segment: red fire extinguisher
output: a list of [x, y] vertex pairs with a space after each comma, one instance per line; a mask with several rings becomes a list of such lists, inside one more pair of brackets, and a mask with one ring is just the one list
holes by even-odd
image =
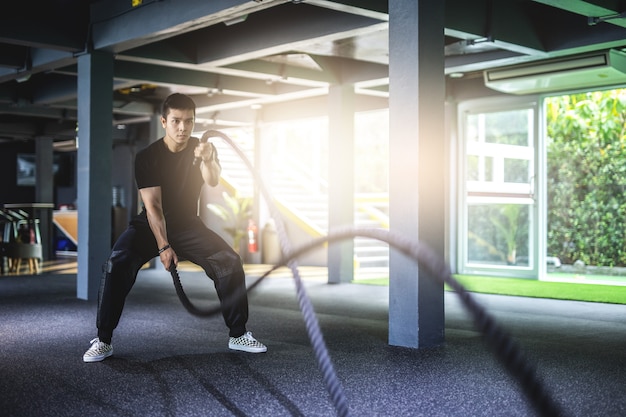
[[258, 250], [258, 243], [257, 238], [258, 230], [256, 225], [252, 219], [249, 219], [248, 228], [247, 227], [248, 237], [248, 252], [251, 253], [256, 253]]

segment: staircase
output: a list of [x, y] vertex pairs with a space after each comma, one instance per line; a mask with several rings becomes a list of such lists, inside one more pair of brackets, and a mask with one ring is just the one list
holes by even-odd
[[[264, 179], [272, 195], [280, 206], [302, 222], [314, 237], [326, 235], [328, 228], [328, 203], [327, 186], [318, 178], [314, 178], [299, 168], [296, 161], [273, 167], [271, 175]], [[356, 278], [388, 276], [389, 250], [387, 243], [372, 239], [357, 237], [354, 246]], [[217, 140], [213, 142], [218, 150], [224, 180], [242, 196], [253, 196], [253, 178], [245, 165], [235, 151], [227, 143]], [[355, 202], [355, 226], [362, 228], [388, 228], [388, 217], [387, 212], [388, 200], [387, 196], [359, 196]], [[237, 144], [252, 162], [254, 152], [251, 144], [239, 143]]]

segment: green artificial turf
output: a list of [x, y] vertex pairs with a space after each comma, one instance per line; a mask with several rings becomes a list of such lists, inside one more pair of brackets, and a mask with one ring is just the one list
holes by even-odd
[[[527, 279], [504, 278], [480, 276], [457, 275], [453, 276], [469, 291], [481, 293], [556, 299], [595, 302], [619, 304], [626, 304], [626, 286], [594, 284], [585, 284], [562, 282], [552, 282]], [[354, 281], [358, 283], [376, 285], [389, 285], [389, 278], [380, 278], [378, 279], [362, 280]], [[446, 290], [452, 290], [446, 286]]]

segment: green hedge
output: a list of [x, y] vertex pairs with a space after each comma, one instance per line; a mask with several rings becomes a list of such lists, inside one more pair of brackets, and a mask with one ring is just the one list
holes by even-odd
[[624, 235], [626, 212], [626, 90], [614, 90], [549, 98], [546, 103], [547, 116], [548, 216], [548, 255], [559, 257], [563, 263], [572, 263], [577, 260], [583, 260], [587, 265], [626, 266], [626, 253]]

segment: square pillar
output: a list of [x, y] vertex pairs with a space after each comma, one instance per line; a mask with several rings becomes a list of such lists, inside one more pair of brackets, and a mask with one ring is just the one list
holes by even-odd
[[[350, 84], [332, 85], [329, 89], [329, 189], [328, 197], [329, 213], [328, 223], [330, 231], [335, 227], [354, 225], [354, 103], [355, 97], [354, 86]], [[354, 277], [354, 239], [328, 244], [328, 283], [350, 283]]]
[[112, 157], [112, 124], [114, 59], [112, 54], [103, 52], [92, 52], [78, 57], [78, 147], [77, 170], [78, 254], [77, 297], [86, 300], [97, 300], [102, 272], [102, 266], [106, 260], [111, 248], [111, 223], [112, 189], [111, 171]]
[[[390, 230], [416, 239], [432, 248], [443, 257], [445, 240], [444, 211], [445, 192], [444, 119], [445, 82], [444, 73], [444, 3], [439, 0], [395, 0], [389, 2], [390, 101]], [[391, 345], [419, 348], [441, 345], [444, 340], [444, 324], [443, 285], [436, 283], [422, 266], [392, 248], [390, 252], [389, 324], [389, 341]]]

